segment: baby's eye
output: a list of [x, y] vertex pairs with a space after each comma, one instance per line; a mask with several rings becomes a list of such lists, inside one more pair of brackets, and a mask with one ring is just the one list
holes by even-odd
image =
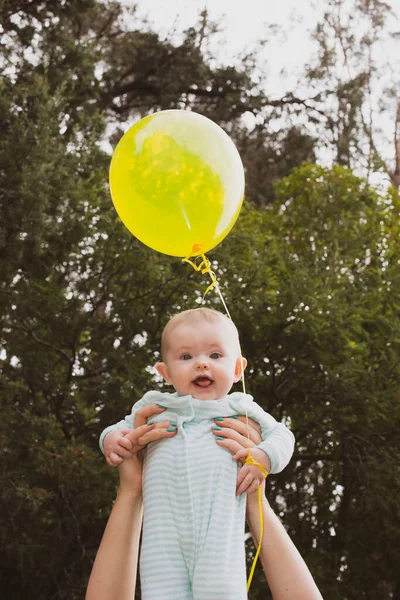
[[221, 357], [221, 354], [217, 352], [213, 352], [210, 356], [211, 359], [217, 359]]
[[181, 357], [182, 360], [190, 360], [192, 358], [190, 354], [183, 354]]

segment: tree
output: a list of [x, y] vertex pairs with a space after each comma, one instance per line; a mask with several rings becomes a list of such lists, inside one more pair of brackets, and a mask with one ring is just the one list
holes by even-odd
[[[326, 145], [332, 148], [335, 162], [362, 172], [368, 179], [379, 173], [387, 175], [391, 183], [397, 187], [398, 153], [393, 142], [397, 136], [396, 108], [398, 104], [398, 81], [396, 65], [396, 45], [399, 33], [396, 21], [396, 4], [375, 0], [329, 0], [323, 8], [321, 17], [313, 33], [317, 48], [316, 57], [306, 66], [307, 78], [314, 96], [311, 104]], [[390, 135], [388, 123], [385, 131], [381, 123], [389, 121], [392, 125]]]
[[[346, 169], [338, 167], [329, 170], [311, 165], [296, 169], [276, 186], [276, 205], [264, 211], [248, 211], [223, 245], [221, 277], [225, 283], [227, 299], [241, 332], [243, 351], [249, 362], [248, 389], [276, 417], [290, 419], [296, 438], [295, 455], [288, 468], [269, 484], [268, 496], [275, 498], [276, 506], [321, 587], [324, 598], [395, 598], [399, 587], [397, 568], [399, 540], [397, 496], [399, 483], [396, 464], [399, 417], [398, 307], [399, 299], [399, 197], [394, 191], [382, 197]], [[262, 597], [261, 587], [253, 590], [253, 598]]]
[[[3, 3], [3, 73], [0, 110], [2, 137], [0, 152], [2, 163], [0, 237], [1, 282], [0, 309], [1, 331], [1, 404], [2, 408], [0, 469], [1, 477], [1, 582], [4, 593], [11, 597], [80, 599], [109, 509], [115, 482], [104, 466], [97, 448], [98, 433], [105, 424], [116, 420], [149, 385], [148, 365], [153, 361], [161, 323], [173, 305], [173, 295], [194, 288], [182, 275], [182, 267], [173, 261], [155, 256], [124, 231], [112, 208], [106, 185], [108, 158], [98, 146], [105, 129], [104, 115], [98, 109], [113, 111], [112, 93], [106, 103], [109, 69], [100, 81], [96, 71], [112, 48], [107, 46], [120, 35], [118, 19], [122, 9], [116, 4], [78, 1], [67, 3]], [[163, 49], [163, 43], [147, 32], [122, 32], [123, 42], [133, 44], [143, 53], [143, 39], [153, 43], [156, 54]], [[174, 57], [175, 70], [183, 69], [187, 54], [181, 51]], [[136, 95], [135, 111], [145, 101], [157, 108], [156, 94], [146, 100]], [[168, 103], [181, 101], [181, 88], [170, 92]], [[198, 51], [196, 57], [201, 68], [202, 58]], [[167, 56], [172, 47], [165, 43]]]

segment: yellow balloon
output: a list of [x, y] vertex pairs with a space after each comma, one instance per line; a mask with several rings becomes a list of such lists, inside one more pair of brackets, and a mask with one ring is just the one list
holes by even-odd
[[237, 218], [242, 204], [244, 192], [244, 170], [238, 151], [229, 136], [217, 125], [207, 118], [191, 111], [169, 110], [156, 113], [143, 119], [129, 129], [120, 140], [113, 155], [110, 168], [110, 184], [112, 199], [119, 216], [129, 231], [142, 242], [155, 250], [169, 255], [183, 257], [203, 254], [220, 243], [232, 228]]

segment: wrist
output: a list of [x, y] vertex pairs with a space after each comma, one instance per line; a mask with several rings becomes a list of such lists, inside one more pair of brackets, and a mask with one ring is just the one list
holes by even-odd
[[118, 489], [117, 495], [115, 499], [113, 507], [113, 511], [116, 510], [118, 514], [124, 514], [126, 520], [134, 522], [137, 515], [142, 515], [143, 509], [143, 498], [141, 493], [130, 490], [122, 489]]
[[267, 470], [268, 474], [271, 472], [271, 461], [268, 455], [264, 450], [260, 449], [260, 462], [265, 469]]
[[[259, 510], [259, 488], [251, 494], [247, 494], [247, 502], [246, 506], [247, 510], [253, 511], [255, 509]], [[266, 486], [265, 481], [261, 484], [261, 497], [262, 503], [265, 508], [272, 509], [265, 495], [266, 491]]]
[[270, 473], [271, 469], [271, 462], [269, 456], [262, 448], [258, 447], [256, 448], [252, 448], [251, 450], [251, 454], [252, 458], [258, 462], [260, 466], [267, 471], [267, 475]]
[[139, 499], [140, 501], [142, 498], [142, 491], [120, 485], [118, 488], [117, 493], [117, 498], [123, 498], [129, 500], [135, 501]]

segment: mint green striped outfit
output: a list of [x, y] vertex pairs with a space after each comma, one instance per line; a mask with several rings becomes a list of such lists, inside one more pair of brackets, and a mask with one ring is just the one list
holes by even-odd
[[271, 473], [278, 472], [286, 466], [293, 452], [294, 440], [292, 433], [281, 423], [265, 412], [249, 396], [242, 393], [233, 393], [220, 400], [204, 401], [188, 396], [150, 391], [133, 406], [132, 413], [119, 423], [104, 430], [99, 441], [102, 449], [105, 434], [118, 428], [133, 427], [134, 415], [139, 408], [156, 402], [168, 408], [163, 414], [153, 417], [155, 421], [173, 420], [177, 422], [177, 436], [148, 444], [143, 471], [144, 516], [140, 566], [142, 600], [243, 600], [247, 598], [244, 538], [245, 507], [246, 495], [235, 496], [238, 464], [228, 450], [219, 446], [211, 429], [215, 418], [246, 413], [261, 425], [263, 442], [259, 445], [268, 455], [271, 461]]

